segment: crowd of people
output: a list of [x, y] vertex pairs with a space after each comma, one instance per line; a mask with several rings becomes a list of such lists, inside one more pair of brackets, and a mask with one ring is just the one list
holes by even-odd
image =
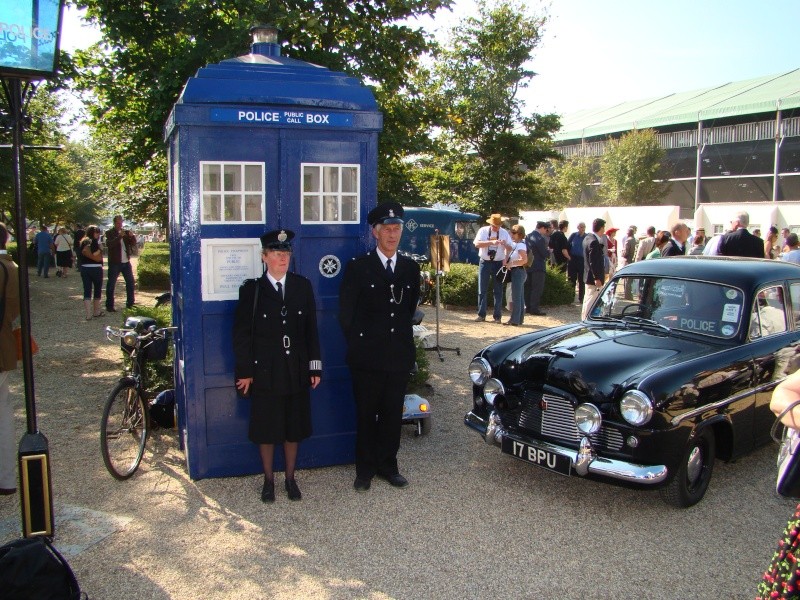
[[[126, 307], [131, 308], [135, 303], [135, 280], [130, 258], [138, 253], [137, 237], [131, 230], [123, 228], [123, 216], [115, 215], [112, 226], [104, 232], [96, 224], [85, 227], [76, 223], [71, 233], [63, 226], [52, 233], [46, 224], [42, 224], [37, 232], [29, 237], [36, 254], [37, 277], [50, 278], [50, 269], [55, 258], [56, 275], [63, 278], [68, 277], [70, 270], [76, 265], [83, 284], [83, 299], [87, 321], [115, 312], [115, 294], [118, 278], [122, 275], [126, 288]], [[105, 286], [105, 311], [102, 305], [102, 295], [104, 276], [104, 260], [107, 264], [107, 274]]]
[[[800, 264], [800, 239], [786, 227], [780, 233], [776, 226], [770, 227], [765, 238], [761, 238], [759, 228], [749, 232], [749, 214], [742, 210], [731, 217], [729, 230], [710, 237], [702, 226], [693, 231], [685, 222], [678, 222], [668, 229], [659, 230], [653, 225], [639, 236], [637, 226], [629, 226], [621, 239], [617, 239], [618, 227], [607, 228], [604, 219], [595, 219], [588, 234], [585, 222], [578, 223], [575, 231], [568, 234], [570, 223], [565, 220], [538, 221], [533, 232], [526, 235], [523, 225], [515, 225], [509, 230], [504, 229], [502, 215], [493, 214], [475, 236], [474, 245], [479, 249], [478, 296], [477, 321], [486, 321], [489, 290], [491, 286], [494, 300], [493, 317], [494, 323], [516, 326], [521, 324], [525, 315], [544, 316], [540, 304], [545, 282], [546, 265], [550, 264], [561, 270], [576, 292], [576, 302], [582, 306], [583, 319], [603, 284], [617, 269], [638, 261], [681, 255], [736, 256], [784, 260]], [[508, 321], [502, 322], [503, 282], [494, 275], [504, 266], [513, 273], [506, 290], [507, 307], [511, 316]], [[524, 240], [524, 249], [519, 243]]]

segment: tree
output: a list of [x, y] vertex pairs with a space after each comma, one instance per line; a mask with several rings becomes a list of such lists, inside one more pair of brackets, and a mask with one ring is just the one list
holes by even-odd
[[[74, 223], [77, 216], [92, 215], [93, 211], [87, 209], [91, 204], [90, 193], [82, 180], [81, 157], [85, 150], [79, 145], [69, 143], [61, 130], [59, 119], [64, 110], [59, 96], [55, 94], [56, 84], [47, 82], [39, 85], [26, 107], [26, 114], [29, 118], [23, 134], [23, 144], [28, 147], [22, 151], [23, 195], [26, 217], [30, 221], [48, 224]], [[7, 169], [0, 169], [0, 219], [14, 236], [18, 236], [16, 229], [16, 214], [14, 184], [11, 166], [12, 152], [10, 148], [0, 149], [0, 160], [7, 165]], [[0, 130], [0, 142], [11, 144], [12, 132]]]
[[657, 180], [665, 157], [665, 150], [659, 145], [655, 130], [633, 130], [624, 134], [618, 139], [608, 139], [600, 164], [601, 185], [598, 193], [602, 200], [608, 205], [634, 205], [651, 204], [667, 195], [669, 189], [662, 182]]
[[545, 16], [528, 16], [521, 7], [509, 2], [502, 2], [493, 8], [481, 3], [479, 8], [480, 18], [467, 17], [453, 30], [449, 44], [436, 55], [431, 104], [440, 104], [447, 109], [447, 127], [450, 133], [451, 153], [460, 153], [467, 157], [466, 182], [472, 192], [458, 202], [461, 206], [485, 214], [496, 212], [515, 215], [522, 208], [532, 208], [543, 204], [535, 169], [543, 160], [557, 155], [552, 148], [551, 135], [560, 127], [556, 115], [535, 115], [525, 118], [522, 114], [523, 103], [517, 96], [535, 74], [526, 67], [539, 43]]
[[[427, 50], [429, 42], [423, 32], [401, 23], [404, 19], [432, 13], [450, 4], [450, 0], [388, 0], [343, 2], [339, 0], [267, 2], [260, 0], [176, 0], [169, 2], [153, 0], [131, 3], [126, 0], [79, 0], [76, 6], [86, 9], [88, 18], [97, 23], [103, 33], [103, 43], [75, 57], [80, 73], [79, 88], [94, 96], [89, 108], [92, 126], [107, 152], [106, 163], [116, 172], [129, 174], [117, 201], [133, 211], [142, 204], [130, 195], [140, 186], [152, 186], [145, 195], [165, 207], [166, 171], [156, 171], [165, 152], [162, 136], [163, 125], [186, 80], [202, 66], [245, 53], [250, 45], [249, 27], [255, 23], [270, 23], [282, 29], [282, 54], [348, 73], [377, 86], [384, 102], [399, 93], [415, 70], [418, 56]], [[385, 116], [385, 126], [391, 145], [381, 142], [382, 165], [393, 164], [391, 158], [401, 153], [396, 148], [414, 144], [414, 138], [396, 134], [404, 129], [393, 125], [415, 111], [413, 105], [394, 104]]]
[[541, 182], [542, 195], [546, 198], [545, 208], [554, 209], [560, 209], [570, 206], [594, 205], [594, 194], [589, 193], [589, 186], [597, 180], [598, 174], [599, 161], [597, 157], [579, 155], [557, 159], [550, 159], [538, 166], [537, 175]]

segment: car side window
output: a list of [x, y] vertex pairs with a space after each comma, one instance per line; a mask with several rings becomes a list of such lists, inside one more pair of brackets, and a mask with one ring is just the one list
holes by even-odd
[[750, 329], [750, 337], [754, 339], [787, 331], [786, 310], [782, 286], [774, 286], [760, 291], [757, 295], [752, 311]]
[[800, 329], [800, 283], [792, 283], [790, 286], [790, 291], [792, 312], [794, 317], [795, 329]]

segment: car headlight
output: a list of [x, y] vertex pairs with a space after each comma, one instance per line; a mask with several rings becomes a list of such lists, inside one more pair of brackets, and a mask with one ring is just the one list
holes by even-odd
[[602, 421], [602, 417], [598, 408], [592, 404], [584, 403], [577, 406], [575, 412], [575, 421], [578, 430], [585, 435], [590, 435], [597, 432], [600, 428]]
[[648, 396], [640, 391], [636, 390], [632, 390], [625, 393], [620, 401], [619, 407], [622, 416], [630, 425], [639, 426], [646, 424], [651, 419], [653, 412], [653, 406], [652, 402]]
[[483, 395], [489, 405], [494, 406], [496, 399], [501, 396], [505, 395], [505, 390], [503, 384], [498, 380], [494, 378], [490, 378], [485, 384], [483, 390]]
[[481, 386], [485, 384], [492, 374], [491, 368], [487, 360], [481, 357], [482, 358], [476, 358], [470, 363], [468, 371], [470, 378], [474, 384]]

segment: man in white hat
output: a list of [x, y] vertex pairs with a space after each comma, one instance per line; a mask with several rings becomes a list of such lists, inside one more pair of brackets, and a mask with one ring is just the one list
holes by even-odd
[[502, 214], [492, 214], [487, 221], [488, 225], [480, 228], [474, 240], [474, 245], [478, 248], [480, 261], [478, 276], [478, 315], [475, 321], [485, 321], [487, 310], [489, 285], [492, 284], [494, 296], [493, 319], [495, 323], [501, 323], [502, 311], [503, 285], [494, 277], [502, 266], [506, 256], [506, 251], [513, 246], [510, 234], [502, 226]]

